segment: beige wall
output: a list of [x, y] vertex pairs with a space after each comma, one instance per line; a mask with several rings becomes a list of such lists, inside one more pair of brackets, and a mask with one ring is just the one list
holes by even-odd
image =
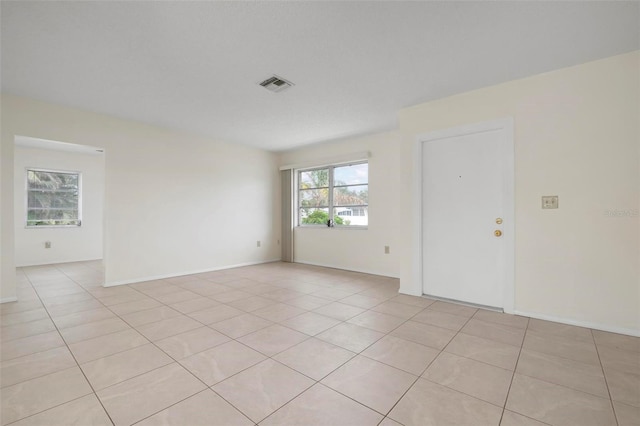
[[[333, 158], [349, 159], [350, 154], [369, 152], [369, 225], [367, 230], [322, 227], [317, 228], [294, 227], [294, 261], [394, 277], [399, 277], [399, 247], [398, 230], [402, 221], [410, 220], [411, 212], [400, 207], [399, 189], [400, 181], [397, 171], [400, 167], [398, 145], [400, 141], [400, 135], [397, 131], [315, 145], [282, 153], [279, 160], [282, 165], [302, 164], [306, 167], [325, 164]], [[390, 246], [390, 254], [384, 254], [384, 246]]]
[[[638, 212], [640, 208], [640, 52], [635, 52], [478, 90], [400, 110], [400, 131], [316, 145], [283, 153], [280, 160], [281, 165], [365, 150], [371, 150], [371, 225], [369, 231], [359, 232], [296, 229], [296, 260], [394, 276], [399, 271], [402, 293], [422, 294], [421, 281], [416, 272], [418, 232], [412, 219], [415, 212], [414, 151], [418, 136], [433, 131], [508, 117], [513, 117], [515, 128], [515, 311], [526, 315], [632, 334], [640, 334], [640, 230]], [[559, 195], [559, 210], [541, 210], [541, 195]], [[387, 258], [379, 254], [386, 240], [391, 242], [393, 256]], [[377, 227], [376, 210], [387, 218]], [[614, 217], [606, 214], [611, 211], [627, 215]], [[345, 253], [360, 253], [350, 259]]]
[[[260, 262], [281, 258], [277, 241], [280, 237], [279, 208], [279, 178], [275, 153], [224, 143], [207, 138], [173, 132], [159, 128], [116, 118], [9, 95], [2, 95], [2, 229], [2, 299], [15, 295], [13, 235], [13, 147], [15, 135], [105, 147], [105, 259], [107, 284], [115, 284], [164, 276], [177, 275], [241, 264]], [[256, 247], [256, 240], [262, 241], [261, 248]]]
[[[639, 158], [640, 53], [635, 52], [556, 71], [455, 96], [405, 109], [400, 112], [401, 146], [402, 206], [412, 206], [413, 163], [412, 156], [417, 134], [506, 117], [513, 117], [515, 125], [515, 201], [516, 223], [515, 310], [529, 315], [638, 334], [640, 330], [640, 258], [639, 241], [640, 175]], [[415, 263], [411, 251], [415, 244], [413, 224], [403, 229], [401, 241], [408, 255], [401, 258], [401, 291], [415, 294], [421, 287], [414, 274]], [[560, 208], [556, 210], [541, 210], [541, 195], [558, 195]], [[610, 210], [627, 215], [616, 217], [608, 216]]]

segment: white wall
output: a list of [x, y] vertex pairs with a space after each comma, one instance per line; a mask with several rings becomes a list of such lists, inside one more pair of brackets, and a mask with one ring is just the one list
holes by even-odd
[[[412, 156], [417, 134], [511, 116], [515, 123], [515, 195], [516, 225], [515, 303], [516, 311], [530, 315], [640, 335], [640, 250], [639, 246], [640, 170], [639, 158], [640, 140], [640, 52], [634, 52], [495, 86], [404, 109], [400, 113], [400, 127], [403, 135], [401, 167], [397, 172], [402, 174], [402, 206], [412, 204], [413, 161]], [[414, 273], [415, 260], [412, 256], [416, 233], [411, 223], [402, 230], [401, 245], [406, 249], [401, 268], [401, 291], [415, 294], [421, 291], [421, 285]], [[541, 195], [559, 195], [559, 210], [541, 210]], [[620, 217], [607, 216], [607, 211], [630, 212]]]
[[0, 150], [0, 303], [15, 301], [17, 296], [15, 283], [16, 275], [15, 267], [14, 246], [13, 175], [13, 165], [14, 135], [6, 131], [3, 119], [4, 113], [4, 104], [0, 103]]
[[[11, 95], [3, 94], [2, 99], [2, 236], [2, 299], [15, 295], [13, 243], [13, 140], [15, 135], [105, 147], [105, 270], [107, 284], [131, 282], [155, 277], [177, 275], [281, 258], [277, 240], [280, 236], [279, 209], [279, 177], [275, 154], [192, 135], [174, 132], [148, 125]], [[256, 248], [256, 240], [262, 240], [262, 247]]]
[[[36, 265], [100, 259], [103, 254], [103, 209], [104, 187], [104, 155], [100, 153], [90, 154], [16, 146], [14, 150], [14, 178], [15, 258], [16, 266]], [[26, 210], [26, 194], [25, 185], [27, 168], [38, 168], [43, 169], [81, 172], [82, 225], [80, 227], [26, 228], [25, 224]], [[53, 244], [50, 249], [45, 249], [44, 241], [49, 241]]]
[[[400, 176], [396, 171], [400, 168], [398, 145], [401, 139], [398, 131], [379, 134], [315, 145], [280, 153], [280, 165], [303, 164], [307, 167], [314, 164], [325, 164], [333, 158], [345, 158], [352, 154], [368, 151], [370, 155], [369, 162], [369, 227], [365, 230], [320, 227], [322, 228], [294, 227], [294, 261], [394, 277], [399, 277], [399, 247], [398, 230], [400, 222], [410, 220], [411, 212], [401, 206], [399, 196]], [[390, 254], [384, 254], [384, 248], [390, 245]]]

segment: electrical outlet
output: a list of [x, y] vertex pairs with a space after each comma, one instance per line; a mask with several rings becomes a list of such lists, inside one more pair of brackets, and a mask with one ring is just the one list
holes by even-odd
[[257, 247], [261, 247], [261, 241], [258, 240], [257, 243]]
[[558, 196], [542, 196], [542, 209], [558, 209], [559, 205], [559, 203]]
[[44, 244], [45, 249], [50, 249], [52, 245], [50, 241], [46, 241]]
[[384, 248], [384, 252], [385, 254], [389, 254], [390, 252], [390, 248], [389, 246], [385, 246]]

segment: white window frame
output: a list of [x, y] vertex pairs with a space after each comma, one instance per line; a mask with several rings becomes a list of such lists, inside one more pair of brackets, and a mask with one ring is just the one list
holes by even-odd
[[[367, 164], [367, 187], [369, 187], [369, 160], [361, 160], [359, 161], [353, 161], [342, 163], [337, 163], [313, 167], [308, 167], [295, 169], [295, 205], [296, 227], [303, 228], [316, 228], [339, 229], [364, 230], [368, 229], [368, 217], [369, 203], [360, 205], [340, 206], [335, 206], [333, 202], [334, 178], [334, 169], [347, 166], [351, 166], [361, 164]], [[325, 224], [305, 224], [301, 223], [300, 210], [300, 177], [301, 173], [318, 170], [324, 170], [328, 169], [328, 209], [329, 217], [332, 221], [332, 225], [328, 226]], [[335, 226], [333, 223], [333, 211], [336, 207], [353, 208], [367, 208], [367, 225], [341, 225]], [[355, 185], [343, 185], [346, 186], [357, 186]]]
[[[25, 170], [25, 198], [24, 205], [25, 209], [24, 214], [24, 225], [26, 229], [58, 228], [78, 228], [82, 227], [82, 173], [79, 171], [65, 170], [51, 169], [32, 167], [27, 167]], [[30, 190], [29, 185], [29, 171], [36, 172], [68, 174], [78, 175], [78, 224], [56, 225], [30, 225], [28, 220], [29, 214], [29, 194]]]

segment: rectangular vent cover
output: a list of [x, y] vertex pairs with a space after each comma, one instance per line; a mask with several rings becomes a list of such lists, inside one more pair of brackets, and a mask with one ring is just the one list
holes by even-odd
[[272, 92], [277, 93], [285, 90], [294, 85], [290, 82], [275, 75], [259, 83], [261, 86]]

